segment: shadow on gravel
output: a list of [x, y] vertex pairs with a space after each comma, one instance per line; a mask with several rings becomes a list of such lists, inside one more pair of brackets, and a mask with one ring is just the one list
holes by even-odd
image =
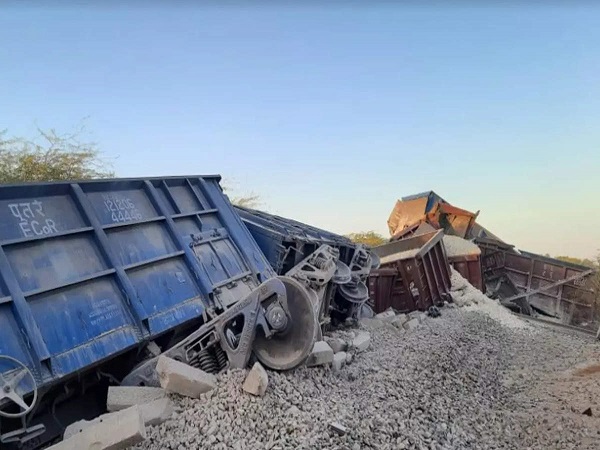
[[574, 374], [575, 376], [582, 377], [597, 375], [600, 375], [600, 363], [597, 363], [577, 370]]

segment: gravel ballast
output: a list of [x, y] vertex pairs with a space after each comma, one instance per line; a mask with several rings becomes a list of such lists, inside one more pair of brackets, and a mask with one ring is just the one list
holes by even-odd
[[470, 241], [464, 239], [457, 236], [448, 235], [444, 235], [443, 240], [444, 245], [448, 257], [460, 256], [469, 255], [480, 255], [481, 251], [477, 245]]
[[452, 286], [451, 293], [451, 297], [456, 305], [465, 307], [470, 310], [477, 311], [486, 314], [497, 321], [506, 326], [512, 328], [528, 328], [528, 324], [524, 321], [513, 314], [496, 300], [492, 300], [472, 285], [453, 268], [451, 268], [451, 282]]
[[[492, 307], [479, 301], [466, 308], [442, 308], [442, 318], [426, 318], [416, 330], [405, 331], [387, 323], [369, 327], [371, 342], [367, 350], [353, 355], [352, 362], [334, 374], [330, 367], [301, 368], [285, 373], [269, 372], [269, 385], [264, 397], [255, 397], [241, 391], [247, 370], [235, 370], [219, 376], [216, 389], [196, 399], [173, 396], [176, 412], [169, 421], [147, 430], [148, 439], [136, 449], [332, 449], [345, 450], [378, 449], [592, 449], [600, 448], [600, 371], [592, 368], [600, 362], [600, 346], [594, 339], [535, 323], [520, 327], [479, 310]], [[362, 330], [346, 329], [333, 335], [349, 341]], [[335, 423], [345, 428], [345, 433], [335, 432]], [[592, 411], [593, 417], [581, 414], [588, 406]]]

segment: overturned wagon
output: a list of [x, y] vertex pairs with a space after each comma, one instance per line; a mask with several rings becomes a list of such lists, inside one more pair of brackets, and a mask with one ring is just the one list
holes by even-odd
[[471, 242], [456, 236], [446, 235], [443, 239], [445, 249], [450, 265], [476, 288], [485, 293], [485, 285], [483, 279], [481, 259], [481, 251], [477, 245]]
[[374, 248], [373, 252], [380, 257], [381, 267], [371, 275], [371, 299], [374, 306], [375, 312], [381, 312], [390, 307], [400, 312], [407, 312], [415, 310], [426, 310], [432, 306], [441, 305], [445, 301], [450, 300], [449, 292], [451, 288], [450, 272], [448, 261], [442, 241], [444, 231], [434, 231], [391, 242]]
[[518, 251], [513, 246], [493, 239], [479, 238], [475, 240], [482, 251], [482, 262], [487, 294], [498, 299], [506, 306], [518, 312], [538, 317], [547, 320], [590, 330], [596, 332], [600, 324], [600, 303], [598, 299], [598, 287], [595, 269], [524, 251]]
[[[310, 288], [297, 279], [277, 276], [220, 188], [218, 175], [188, 177], [104, 180], [75, 183], [49, 183], [0, 186], [0, 376], [0, 448], [12, 446], [35, 449], [59, 437], [67, 425], [76, 420], [91, 418], [103, 411], [103, 397], [109, 384], [142, 379], [139, 370], [129, 374], [134, 367], [145, 367], [162, 351], [208, 371], [217, 371], [229, 364], [237, 367], [246, 364], [251, 349], [268, 366], [292, 367], [308, 355], [316, 328]], [[274, 343], [282, 350], [287, 343], [294, 349], [294, 361], [282, 353], [265, 351], [265, 347]]]
[[349, 317], [356, 316], [369, 297], [367, 282], [370, 271], [379, 265], [379, 258], [363, 245], [357, 244], [346, 237], [301, 222], [249, 208], [236, 207], [237, 211], [273, 268], [280, 275], [294, 273], [301, 262], [312, 255], [317, 256], [317, 250], [324, 245], [333, 248], [337, 252], [336, 271], [327, 279], [313, 280], [322, 287], [322, 298], [320, 302], [321, 318], [331, 316], [334, 322], [342, 321]]

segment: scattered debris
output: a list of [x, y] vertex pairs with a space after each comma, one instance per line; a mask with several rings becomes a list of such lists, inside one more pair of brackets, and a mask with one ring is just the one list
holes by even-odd
[[398, 314], [391, 322], [392, 325], [399, 329], [403, 328], [404, 323], [406, 323], [409, 319], [409, 317], [405, 314]]
[[173, 404], [169, 398], [164, 398], [145, 403], [139, 405], [142, 415], [143, 420], [146, 426], [154, 426], [159, 425], [169, 419], [173, 413]]
[[361, 318], [360, 321], [364, 328], [371, 329], [378, 329], [383, 327], [387, 327], [388, 323], [378, 319], [372, 318]]
[[429, 308], [427, 313], [430, 317], [434, 318], [439, 317], [441, 316], [441, 312], [440, 309], [434, 306], [433, 306]]
[[352, 342], [352, 348], [356, 350], [357, 352], [361, 352], [366, 351], [369, 347], [371, 340], [371, 336], [369, 332], [359, 332]]
[[475, 288], [456, 271], [451, 269], [452, 290], [451, 294], [455, 304], [459, 306], [467, 307], [484, 313], [508, 327], [515, 328], [527, 328], [528, 326], [523, 320], [517, 317], [496, 301], [491, 299]]
[[[141, 412], [145, 426], [158, 425], [171, 417], [173, 410], [173, 406], [164, 389], [149, 387], [129, 387], [111, 386], [108, 391], [107, 404], [107, 410], [110, 412], [120, 411], [137, 405]], [[94, 423], [97, 419], [90, 421], [80, 421], [68, 426], [65, 432], [65, 436], [70, 433], [75, 429], [80, 430]]]
[[152, 357], [156, 357], [160, 355], [161, 354], [161, 350], [159, 346], [154, 341], [150, 341], [146, 347], [146, 349], [145, 349]]
[[336, 433], [341, 436], [345, 435], [348, 431], [348, 429], [344, 426], [337, 422], [333, 422], [329, 424], [330, 429], [332, 430]]
[[375, 315], [375, 318], [380, 320], [385, 321], [391, 322], [396, 316], [396, 313], [391, 309], [389, 309], [385, 311]]
[[140, 407], [136, 405], [121, 411], [105, 414], [91, 421], [81, 421], [71, 425], [65, 431], [65, 440], [51, 447], [50, 450], [80, 450], [84, 449], [103, 450], [116, 450], [125, 449], [143, 441], [146, 437], [146, 431]]
[[156, 370], [162, 387], [168, 391], [190, 397], [197, 398], [202, 394], [208, 392], [216, 387], [217, 380], [215, 376], [180, 362], [164, 356], [159, 356]]
[[481, 258], [481, 251], [477, 245], [472, 242], [457, 236], [445, 235], [443, 240], [449, 264], [475, 287], [484, 293], [486, 288], [483, 277]]
[[414, 318], [409, 320], [403, 324], [404, 329], [408, 330], [409, 331], [416, 329], [420, 325], [420, 321], [419, 318]]
[[107, 409], [109, 412], [113, 412], [128, 408], [135, 405], [140, 405], [168, 397], [165, 390], [161, 388], [137, 386], [111, 386], [108, 388], [107, 401]]
[[330, 339], [326, 339], [326, 341], [329, 345], [333, 351], [335, 353], [344, 352], [348, 349], [348, 345], [346, 341], [340, 338], [328, 338]]
[[263, 396], [266, 392], [268, 385], [269, 378], [267, 372], [259, 362], [256, 362], [248, 373], [242, 387], [244, 391], [253, 395], [258, 396]]
[[[570, 448], [580, 450], [595, 450], [594, 446], [585, 444], [585, 440], [597, 434], [589, 418], [578, 413], [566, 415], [560, 408], [570, 397], [558, 401], [551, 395], [532, 395], [535, 389], [552, 387], [551, 377], [563, 376], [559, 370], [572, 370], [579, 361], [597, 361], [598, 345], [590, 340], [542, 329], [537, 333], [505, 327], [485, 314], [468, 308], [447, 309], [431, 326], [422, 326], [415, 332], [399, 332], [392, 325], [371, 330], [371, 351], [356, 354], [352, 363], [333, 376], [331, 371], [303, 367], [288, 372], [269, 372], [268, 395], [258, 398], [245, 394], [240, 388], [246, 376], [245, 370], [232, 370], [219, 375], [218, 387], [197, 399], [174, 397], [177, 416], [158, 427], [148, 427], [148, 440], [137, 447], [141, 450], [154, 450], [194, 448], [200, 450], [249, 449], [311, 450], [376, 449], [442, 448], [447, 449], [485, 448], [532, 449]], [[599, 386], [588, 378], [577, 377], [592, 390], [580, 389], [582, 397], [594, 392], [600, 395]], [[351, 334], [362, 329], [333, 330], [333, 336], [351, 340]], [[328, 425], [335, 421], [348, 428], [346, 435], [338, 436]], [[564, 431], [547, 430], [554, 423], [563, 425]], [[544, 426], [541, 422], [546, 415], [553, 422]], [[539, 405], [536, 414], [531, 414], [531, 405]], [[557, 408], [546, 412], [541, 407]]]
[[306, 365], [309, 367], [319, 366], [324, 365], [328, 365], [332, 363], [334, 355], [332, 348], [324, 341], [319, 341], [314, 344], [312, 352], [307, 360]]
[[334, 372], [339, 372], [346, 363], [348, 354], [347, 353], [342, 351], [342, 352], [335, 353], [333, 359], [332, 364], [332, 368]]
[[421, 321], [421, 317], [422, 313], [419, 311], [411, 311], [411, 312], [407, 314], [408, 320], [411, 320], [416, 319], [420, 321]]

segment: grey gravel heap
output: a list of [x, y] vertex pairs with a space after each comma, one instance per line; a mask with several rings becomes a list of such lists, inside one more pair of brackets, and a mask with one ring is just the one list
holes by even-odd
[[[333, 450], [388, 449], [598, 449], [600, 441], [600, 419], [571, 411], [569, 402], [572, 397], [598, 412], [600, 400], [600, 378], [589, 378], [577, 385], [564, 384], [575, 365], [599, 360], [600, 346], [593, 340], [556, 331], [546, 326], [533, 325], [527, 328], [511, 328], [481, 312], [443, 308], [441, 318], [426, 318], [416, 330], [405, 331], [390, 324], [369, 328], [372, 342], [366, 351], [353, 354], [353, 362], [334, 374], [329, 366], [313, 368], [304, 367], [287, 373], [269, 372], [269, 388], [263, 398], [244, 393], [241, 386], [248, 371], [236, 370], [220, 376], [216, 388], [196, 399], [173, 396], [176, 411], [172, 419], [157, 427], [148, 427], [148, 439], [136, 448], [149, 450], [168, 449], [329, 449]], [[347, 329], [333, 334], [349, 342], [358, 330]], [[342, 436], [330, 427], [333, 422], [347, 429]], [[573, 397], [583, 387], [589, 391]]]

